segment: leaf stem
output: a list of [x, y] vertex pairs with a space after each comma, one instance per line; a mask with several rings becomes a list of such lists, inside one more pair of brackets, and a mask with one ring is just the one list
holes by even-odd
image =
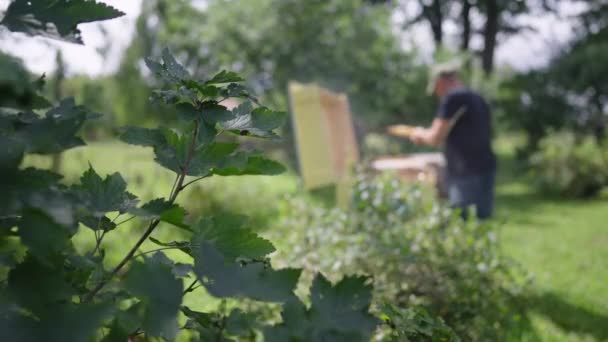
[[[110, 280], [119, 273], [120, 270], [132, 259], [139, 248], [147, 239], [158, 225], [160, 222], [159, 218], [151, 221], [148, 227], [144, 233], [123, 259], [120, 262], [110, 273], [108, 277], [100, 282], [91, 290], [87, 294], [83, 296], [83, 302], [90, 302], [98, 292], [105, 287]], [[177, 178], [176, 185], [169, 199], [170, 204], [174, 202], [179, 193], [183, 190], [182, 187], [184, 180], [187, 174], [188, 168], [192, 160], [199, 132], [198, 120], [194, 120], [194, 127], [192, 137], [188, 151], [187, 157], [185, 162], [181, 169], [181, 172]]]
[[209, 177], [209, 175], [204, 175], [206, 176], [202, 176], [195, 179], [191, 181], [190, 181], [182, 186], [181, 189], [181, 190], [185, 189], [185, 188], [193, 183], [194, 183], [205, 178]]
[[199, 279], [195, 279], [184, 291], [183, 293], [184, 295], [188, 293], [193, 291], [193, 290], [197, 288], [197, 287], [194, 286], [197, 284], [198, 280]]
[[136, 216], [134, 215], [129, 218], [124, 220], [119, 223], [116, 224], [116, 228], [117, 227], [135, 218]]
[[164, 250], [177, 249], [180, 247], [161, 247], [163, 248], [159, 248], [140, 253], [134, 256], [133, 259], [146, 255], [152, 253]]

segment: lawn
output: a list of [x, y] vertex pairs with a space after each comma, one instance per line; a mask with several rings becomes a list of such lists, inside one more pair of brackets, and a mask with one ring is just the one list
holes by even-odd
[[[522, 333], [525, 340], [536, 341], [608, 341], [608, 196], [588, 201], [570, 201], [544, 198], [535, 192], [530, 179], [517, 170], [513, 157], [512, 144], [500, 143], [499, 148], [501, 163], [497, 193], [497, 216], [504, 252], [518, 261], [534, 275], [531, 293], [525, 298], [530, 327], [525, 327]], [[228, 203], [239, 212], [254, 215], [257, 219], [253, 222], [261, 228], [272, 219], [274, 205], [282, 195], [297, 190], [297, 181], [293, 175], [273, 177], [253, 177], [213, 178], [185, 193], [180, 203], [197, 214], [222, 210], [222, 203]], [[79, 173], [90, 162], [101, 175], [120, 170], [129, 184], [129, 190], [146, 200], [168, 194], [172, 180], [171, 175], [153, 162], [151, 151], [118, 143], [98, 143], [91, 146], [75, 149], [65, 154], [63, 168], [69, 182], [76, 181]], [[108, 264], [115, 264], [123, 254], [114, 252], [119, 249], [123, 250], [133, 244], [143, 225], [130, 221], [121, 232], [108, 240]], [[250, 206], [252, 200], [264, 204], [269, 210], [261, 215], [253, 211], [261, 206]], [[161, 227], [155, 236], [162, 239], [178, 239]], [[32, 158], [27, 163], [42, 166], [48, 165], [48, 158]], [[80, 233], [77, 242], [91, 241], [92, 233], [86, 230]], [[202, 298], [188, 300], [195, 306], [203, 306]], [[82, 249], [91, 248], [90, 243], [80, 243]], [[146, 243], [143, 250], [154, 249], [154, 245]], [[218, 203], [209, 203], [215, 199]]]
[[608, 197], [582, 201], [544, 198], [536, 193], [530, 184], [532, 180], [518, 172], [511, 148], [499, 145], [501, 161], [497, 191], [497, 220], [502, 223], [500, 229], [504, 252], [518, 261], [534, 275], [533, 289], [526, 303], [533, 330], [524, 334], [528, 340], [559, 341], [608, 341]]

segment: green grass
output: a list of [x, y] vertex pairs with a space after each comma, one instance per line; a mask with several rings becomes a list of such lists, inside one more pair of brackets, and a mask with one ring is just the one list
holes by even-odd
[[[502, 223], [500, 230], [504, 252], [518, 261], [535, 276], [532, 289], [525, 301], [529, 326], [524, 326], [517, 340], [542, 341], [608, 341], [608, 197], [585, 201], [575, 201], [544, 198], [535, 192], [529, 179], [520, 175], [513, 158], [513, 142], [503, 143], [499, 144], [501, 163], [497, 193], [497, 220]], [[255, 228], [263, 229], [272, 219], [281, 196], [296, 191], [298, 182], [293, 175], [273, 177], [249, 177], [211, 178], [185, 192], [179, 202], [197, 217], [212, 212], [225, 209], [226, 205], [240, 213], [252, 215]], [[173, 180], [171, 174], [155, 164], [151, 150], [110, 142], [74, 149], [64, 154], [63, 172], [67, 183], [75, 182], [90, 161], [101, 175], [120, 170], [129, 185], [129, 190], [145, 201], [168, 194]], [[145, 223], [133, 220], [123, 226], [114, 234], [109, 234], [106, 246], [108, 253], [108, 266], [116, 264], [138, 237]], [[213, 303], [208, 296], [191, 294], [185, 299], [192, 308], [203, 308]], [[75, 241], [79, 249], [91, 248], [92, 232], [83, 228]], [[180, 238], [180, 234], [162, 225], [154, 235], [160, 239], [175, 240]], [[27, 163], [44, 167], [50, 165], [50, 158], [30, 158]], [[155, 249], [154, 245], [146, 243], [141, 250]], [[269, 210], [258, 214], [262, 206]]]
[[514, 160], [512, 145], [499, 147], [501, 161], [496, 203], [497, 217], [503, 223], [501, 234], [504, 252], [519, 262], [534, 275], [532, 290], [525, 303], [532, 329], [523, 333], [526, 340], [558, 341], [608, 341], [608, 200], [605, 196], [594, 200], [570, 200], [546, 198], [538, 194], [530, 184], [531, 180], [521, 175]]

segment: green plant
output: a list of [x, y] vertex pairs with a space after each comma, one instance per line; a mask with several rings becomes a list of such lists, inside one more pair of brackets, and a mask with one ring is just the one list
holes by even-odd
[[605, 147], [593, 136], [586, 136], [580, 137], [570, 131], [562, 131], [549, 135], [540, 141], [539, 150], [531, 156], [530, 161], [532, 168], [532, 174], [540, 188], [547, 193], [568, 197], [591, 197], [598, 194], [601, 189], [608, 184], [608, 155], [605, 151]]
[[495, 338], [504, 334], [508, 326], [520, 318], [515, 302], [526, 278], [517, 266], [500, 254], [495, 233], [488, 224], [462, 221], [458, 215], [448, 209], [425, 200], [424, 192], [416, 187], [409, 188], [390, 176], [377, 177], [361, 174], [356, 184], [352, 209], [325, 208], [300, 197], [295, 197], [285, 203], [285, 213], [298, 212], [297, 216], [287, 214], [273, 237], [280, 247], [274, 262], [287, 266], [297, 266], [313, 272], [323, 272], [338, 278], [345, 274], [362, 272], [373, 276], [375, 305], [387, 302], [407, 310], [420, 306], [427, 309], [431, 315], [441, 317], [460, 337], [474, 340]]
[[[167, 85], [153, 93], [156, 99], [176, 109], [180, 122], [177, 128], [125, 127], [120, 138], [124, 142], [153, 148], [156, 163], [176, 174], [169, 197], [154, 199], [140, 206], [136, 196], [127, 191], [127, 184], [118, 172], [102, 177], [90, 165], [76, 184], [62, 183], [60, 175], [41, 169], [21, 167], [26, 154], [53, 154], [85, 144], [77, 134], [86, 121], [99, 116], [67, 98], [43, 114], [33, 111], [38, 106], [33, 95], [39, 87], [24, 81], [24, 76], [9, 78], [5, 85], [15, 94], [26, 94], [16, 107], [14, 98], [2, 99], [0, 115], [0, 186], [3, 190], [0, 207], [0, 341], [124, 341], [142, 335], [145, 339], [174, 340], [179, 336], [195, 341], [251, 340], [257, 334], [263, 334], [266, 341], [307, 340], [367, 341], [380, 321], [369, 313], [372, 289], [366, 277], [350, 276], [333, 284], [321, 275], [317, 275], [310, 290], [310, 306], [305, 306], [293, 292], [301, 273], [300, 269], [274, 269], [267, 258], [275, 249], [272, 243], [246, 228], [246, 219], [233, 213], [222, 213], [196, 220], [177, 203], [183, 190], [194, 183], [212, 176], [250, 175], [272, 175], [283, 172], [283, 167], [256, 151], [243, 150], [238, 143], [221, 141], [222, 136], [229, 135], [274, 139], [286, 115], [261, 106], [242, 84], [242, 79], [235, 73], [224, 71], [204, 80], [196, 79], [164, 49], [161, 62], [146, 60], [147, 67]], [[2, 23], [11, 30], [80, 42], [78, 23], [120, 16], [120, 12], [92, 1], [56, 1], [50, 4], [40, 0], [15, 0], [9, 7]], [[108, 268], [104, 261], [106, 238], [132, 219], [143, 225], [139, 238], [118, 263]], [[268, 322], [235, 307], [247, 300], [279, 304], [282, 309], [281, 322]], [[203, 288], [210, 297], [226, 300], [228, 304], [214, 311], [195, 311], [183, 304], [184, 295], [202, 294]], [[92, 249], [84, 251], [73, 243], [75, 233], [89, 229], [94, 240]], [[181, 241], [161, 241], [153, 236], [160, 227], [180, 232], [189, 238]], [[222, 100], [234, 97], [243, 101], [232, 112], [221, 105]], [[146, 240], [156, 244], [157, 248], [141, 251]], [[179, 260], [167, 252], [181, 252]]]

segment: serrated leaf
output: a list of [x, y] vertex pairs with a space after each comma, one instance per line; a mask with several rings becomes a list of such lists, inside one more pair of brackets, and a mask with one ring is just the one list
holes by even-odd
[[346, 277], [333, 286], [329, 281], [319, 274], [315, 279], [311, 288], [311, 305], [308, 310], [300, 301], [291, 301], [284, 305], [283, 315], [283, 323], [265, 330], [265, 337], [268, 342], [290, 340], [313, 341], [329, 340], [334, 341], [368, 341], [379, 323], [377, 319], [369, 313], [372, 287], [366, 283], [368, 278], [362, 277]]
[[46, 262], [42, 261], [30, 252], [23, 261], [10, 271], [8, 278], [8, 290], [12, 299], [16, 300], [18, 305], [31, 311], [39, 314], [44, 313], [48, 306], [60, 302], [70, 301], [71, 297], [77, 294], [75, 290], [66, 280], [60, 270]]
[[172, 260], [167, 257], [164, 253], [160, 252], [156, 252], [151, 258], [155, 262], [161, 263], [170, 267], [174, 275], [179, 278], [183, 278], [187, 277], [189, 273], [193, 271], [192, 265], [188, 264], [180, 263], [176, 263]]
[[57, 223], [50, 217], [39, 209], [26, 209], [19, 223], [19, 227], [18, 232], [23, 244], [27, 246], [31, 254], [35, 256], [44, 262], [49, 261], [57, 256], [62, 252], [68, 250], [71, 246], [70, 233], [66, 227]]
[[183, 286], [182, 281], [176, 278], [170, 266], [151, 258], [146, 258], [144, 262], [134, 261], [124, 280], [125, 288], [140, 300], [142, 304], [141, 321], [141, 327], [149, 336], [162, 337], [170, 340], [174, 339], [178, 331], [177, 317], [182, 299]]
[[39, 82], [30, 82], [30, 74], [24, 66], [21, 61], [11, 56], [0, 53], [0, 107], [5, 107], [23, 110], [30, 110], [50, 107], [50, 103], [37, 93], [40, 91]]
[[102, 303], [100, 304], [65, 304], [52, 308], [47, 316], [41, 319], [41, 331], [45, 333], [43, 335], [45, 341], [54, 342], [72, 342], [89, 341], [95, 336], [99, 328], [101, 328], [103, 321], [112, 314], [113, 308], [108, 304]]
[[116, 173], [107, 176], [104, 180], [97, 174], [91, 165], [88, 170], [82, 175], [79, 185], [75, 185], [71, 188], [78, 197], [89, 210], [94, 217], [103, 217], [107, 212], [116, 211], [122, 213], [126, 212], [135, 206], [138, 201], [134, 195], [126, 191], [126, 183], [120, 174]]
[[226, 320], [226, 325], [225, 329], [228, 334], [238, 336], [250, 336], [252, 332], [258, 328], [259, 324], [257, 324], [256, 315], [251, 313], [247, 313], [239, 309], [233, 309], [230, 313]]
[[234, 72], [223, 70], [222, 70], [211, 79], [205, 82], [205, 84], [220, 84], [227, 83], [240, 82], [244, 81], [244, 79]]
[[57, 0], [53, 1], [41, 0], [14, 0], [9, 6], [0, 24], [5, 26], [10, 30], [14, 32], [21, 32], [31, 35], [40, 35], [49, 38], [82, 44], [81, 33], [78, 27], [79, 24], [115, 18], [125, 14], [108, 5], [91, 0]]
[[191, 79], [191, 77], [186, 69], [180, 64], [176, 60], [168, 49], [164, 48], [162, 52], [162, 63], [159, 63], [149, 58], [145, 58], [145, 63], [150, 70], [158, 76], [167, 81], [175, 84], [179, 84], [183, 81], [187, 81]]
[[179, 117], [184, 120], [191, 121], [198, 119], [202, 116], [199, 110], [194, 107], [191, 103], [180, 103], [174, 106], [177, 110]]
[[112, 230], [116, 228], [116, 224], [111, 221], [107, 216], [96, 217], [89, 215], [85, 215], [87, 216], [80, 217], [79, 220], [82, 224], [91, 229], [95, 231], [98, 230], [107, 231]]
[[23, 159], [24, 153], [26, 148], [25, 144], [18, 140], [13, 137], [0, 136], [0, 169], [4, 171], [9, 170], [13, 170], [17, 169]]
[[184, 223], [184, 219], [186, 215], [186, 210], [176, 205], [170, 209], [166, 211], [161, 215], [159, 219], [164, 222], [166, 222], [186, 230], [191, 231], [191, 229], [188, 225]]
[[266, 138], [276, 138], [277, 136], [273, 131], [283, 125], [286, 117], [286, 112], [281, 112], [273, 111], [265, 107], [259, 107], [254, 109], [251, 101], [245, 101], [230, 112], [225, 111], [220, 108], [209, 105], [209, 108], [204, 118], [210, 122], [219, 124], [221, 128], [236, 134]]
[[220, 314], [216, 313], [196, 312], [185, 306], [182, 306], [181, 310], [188, 319], [186, 326], [189, 329], [196, 330], [199, 334], [199, 341], [217, 340], [218, 336], [222, 336], [222, 332], [223, 328], [221, 326], [223, 317]]
[[164, 63], [164, 67], [169, 74], [176, 79], [181, 80], [185, 80], [190, 78], [188, 71], [179, 63], [177, 61], [168, 48], [164, 48], [162, 52], [162, 58]]
[[181, 241], [163, 242], [153, 237], [149, 237], [149, 240], [155, 244], [164, 247], [188, 248], [190, 248], [191, 243], [188, 241]]
[[214, 126], [209, 124], [203, 120], [199, 120], [199, 131], [196, 143], [197, 149], [201, 148], [212, 143], [216, 137], [218, 133]]
[[150, 129], [138, 127], [128, 126], [123, 128], [123, 132], [120, 136], [120, 140], [126, 143], [134, 145], [146, 146], [151, 147], [165, 144], [166, 140], [162, 130], [158, 129]]
[[149, 220], [154, 219], [158, 219], [161, 221], [166, 222], [187, 230], [191, 230], [188, 225], [183, 222], [187, 212], [177, 204], [173, 204], [161, 198], [150, 201], [139, 208], [132, 208], [127, 211], [132, 214], [141, 218]]
[[260, 237], [251, 230], [243, 228], [245, 221], [245, 217], [226, 214], [210, 218], [202, 219], [195, 227], [195, 234], [191, 244], [196, 245], [203, 243], [211, 244], [223, 255], [227, 262], [235, 262], [239, 258], [258, 259], [263, 258], [276, 250], [270, 241]]
[[166, 104], [173, 105], [183, 103], [194, 103], [197, 99], [196, 92], [183, 86], [175, 90], [171, 89], [165, 90], [153, 90], [151, 98], [152, 102], [159, 101]]
[[72, 97], [61, 101], [59, 105], [49, 110], [43, 117], [39, 117], [31, 112], [27, 120], [21, 116], [19, 121], [15, 123], [15, 136], [22, 141], [26, 147], [26, 151], [30, 153], [49, 154], [58, 153], [71, 148], [84, 145], [84, 141], [76, 135], [86, 121], [97, 116], [93, 113], [84, 107], [76, 105]]
[[204, 242], [197, 244], [192, 253], [195, 260], [194, 272], [210, 294], [220, 298], [238, 298], [242, 297], [271, 302], [285, 302], [294, 297], [293, 291], [298, 281], [301, 270], [291, 269], [274, 270], [263, 263], [251, 263], [243, 266], [237, 262], [227, 263], [224, 255], [211, 243]]
[[[37, 341], [60, 342], [73, 342], [88, 341], [92, 339], [100, 328], [104, 320], [111, 315], [113, 309], [112, 306], [106, 303], [96, 304], [80, 304], [64, 303], [47, 307], [47, 312], [43, 315], [38, 316], [36, 320], [25, 316], [17, 312], [11, 312], [8, 317], [3, 316], [0, 320], [0, 339], [3, 341]], [[6, 324], [8, 329], [4, 329], [4, 324]]]
[[169, 202], [162, 198], [157, 198], [159, 199], [154, 199], [138, 208], [133, 208], [129, 209], [129, 213], [130, 213], [143, 219], [153, 219], [160, 218], [164, 213], [178, 205]]
[[215, 174], [223, 176], [248, 175], [277, 175], [285, 172], [285, 167], [278, 162], [268, 159], [254, 151], [255, 152], [239, 152], [230, 156], [230, 158], [227, 158], [213, 170]]
[[227, 86], [226, 87], [221, 89], [221, 93], [220, 91], [222, 97], [231, 98], [246, 98], [253, 99], [257, 102], [253, 96], [250, 93], [246, 86], [245, 86], [241, 84], [233, 83], [232, 83]]

